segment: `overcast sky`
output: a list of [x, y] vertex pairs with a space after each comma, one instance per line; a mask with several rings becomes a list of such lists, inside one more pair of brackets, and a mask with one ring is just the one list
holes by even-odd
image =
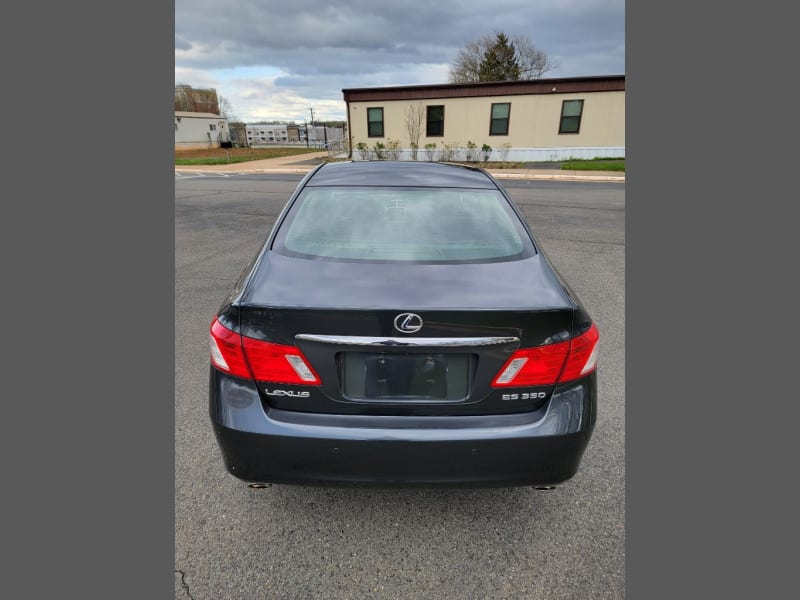
[[198, 87], [213, 87], [230, 101], [237, 116], [246, 121], [308, 119], [313, 106], [315, 119], [345, 119], [342, 88], [447, 83], [448, 68], [459, 48], [477, 37], [498, 31], [528, 36], [532, 43], [560, 62], [560, 68], [545, 75], [549, 77], [625, 74], [624, 0], [344, 0], [337, 2], [311, 0], [176, 0], [175, 41], [175, 82]]

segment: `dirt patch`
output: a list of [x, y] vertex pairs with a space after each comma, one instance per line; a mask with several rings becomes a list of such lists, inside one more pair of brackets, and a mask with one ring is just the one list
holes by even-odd
[[313, 148], [297, 147], [299, 148], [231, 148], [227, 149], [217, 148], [182, 150], [175, 150], [175, 164], [219, 164], [234, 163], [306, 154], [320, 151], [319, 149]]

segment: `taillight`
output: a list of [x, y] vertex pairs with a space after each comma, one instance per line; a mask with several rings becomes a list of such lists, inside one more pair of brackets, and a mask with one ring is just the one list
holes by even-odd
[[297, 347], [275, 344], [240, 335], [224, 327], [215, 319], [211, 327], [211, 361], [215, 367], [234, 376], [266, 382], [306, 385], [320, 385], [321, 380]]
[[242, 378], [253, 379], [247, 363], [242, 345], [242, 336], [226, 328], [215, 319], [211, 326], [210, 335], [211, 363], [217, 368], [232, 375]]
[[321, 380], [297, 347], [275, 344], [247, 337], [242, 337], [244, 349], [255, 379], [261, 381], [290, 384], [311, 385], [321, 385]]
[[571, 348], [563, 371], [558, 381], [563, 382], [571, 381], [589, 373], [596, 369], [599, 346], [598, 347], [599, 333], [595, 325], [593, 323], [588, 331], [577, 337], [571, 340]]
[[518, 349], [511, 357], [492, 384], [495, 387], [548, 385], [555, 383], [562, 369], [569, 350], [569, 341], [537, 347]]
[[593, 371], [596, 367], [599, 333], [593, 323], [585, 333], [568, 341], [531, 348], [519, 349], [511, 356], [492, 383], [492, 387], [516, 387], [542, 385], [551, 385], [576, 379]]

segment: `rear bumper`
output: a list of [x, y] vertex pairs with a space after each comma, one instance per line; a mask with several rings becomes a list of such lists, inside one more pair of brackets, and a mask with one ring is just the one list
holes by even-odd
[[224, 375], [212, 368], [210, 384], [210, 413], [214, 430], [228, 472], [244, 481], [264, 483], [411, 485], [484, 485], [488, 486], [547, 485], [561, 483], [574, 475], [589, 441], [595, 419], [596, 379], [594, 374], [556, 390], [549, 402], [537, 412], [486, 416], [437, 417], [380, 417], [312, 414], [264, 408], [253, 383]]

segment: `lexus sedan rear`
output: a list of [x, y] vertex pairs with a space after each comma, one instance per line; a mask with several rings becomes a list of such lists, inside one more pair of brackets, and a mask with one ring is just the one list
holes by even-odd
[[380, 161], [326, 164], [314, 170], [299, 184], [262, 248], [219, 310], [211, 326], [210, 417], [228, 472], [249, 483], [360, 483], [390, 485], [555, 485], [575, 475], [595, 423], [598, 332], [586, 311], [546, 258], [516, 207], [493, 177], [479, 169], [437, 163]]

